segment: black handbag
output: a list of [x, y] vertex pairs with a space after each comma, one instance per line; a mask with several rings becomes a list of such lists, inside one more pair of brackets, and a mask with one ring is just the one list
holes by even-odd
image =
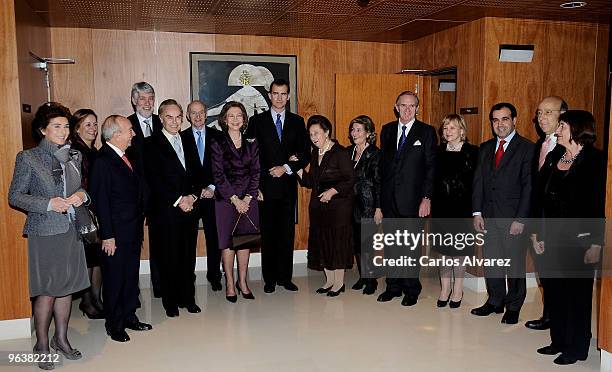
[[75, 220], [77, 231], [81, 237], [84, 242], [90, 244], [95, 244], [100, 243], [98, 232], [98, 225], [97, 220], [95, 216], [88, 207], [84, 206], [75, 207]]

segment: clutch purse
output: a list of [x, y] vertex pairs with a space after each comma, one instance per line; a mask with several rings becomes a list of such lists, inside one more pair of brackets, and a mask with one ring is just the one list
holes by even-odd
[[98, 225], [97, 220], [94, 214], [90, 211], [88, 207], [84, 206], [80, 206], [75, 208], [75, 222], [77, 231], [84, 242], [90, 244], [95, 244], [100, 243], [98, 232]]
[[232, 235], [234, 235], [236, 229], [239, 223], [240, 219], [244, 216], [247, 218], [251, 225], [253, 229], [253, 231], [248, 232], [251, 233], [255, 233], [253, 234], [259, 233], [259, 229], [254, 223], [250, 217], [245, 213], [240, 213], [237, 219], [232, 231]]

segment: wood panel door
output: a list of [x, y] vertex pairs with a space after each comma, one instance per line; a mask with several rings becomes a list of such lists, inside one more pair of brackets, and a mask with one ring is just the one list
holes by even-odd
[[336, 74], [335, 102], [336, 106], [335, 115], [335, 131], [334, 136], [340, 144], [346, 146], [350, 144], [348, 127], [351, 120], [360, 115], [367, 115], [374, 121], [379, 144], [380, 142], [380, 130], [384, 124], [396, 119], [393, 109], [397, 96], [403, 91], [410, 90], [418, 94], [418, 76], [412, 75], [380, 74]]

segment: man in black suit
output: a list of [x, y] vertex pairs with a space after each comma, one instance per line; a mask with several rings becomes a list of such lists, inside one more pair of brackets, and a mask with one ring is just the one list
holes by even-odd
[[[419, 100], [415, 93], [406, 90], [400, 94], [396, 100], [395, 110], [399, 120], [385, 124], [381, 131], [381, 208], [384, 218], [409, 218], [419, 226], [410, 226], [420, 231], [421, 222], [415, 219], [428, 216], [430, 212], [435, 168], [435, 155], [437, 138], [433, 127], [416, 119], [419, 104]], [[403, 278], [386, 277], [387, 288], [378, 298], [378, 302], [386, 302], [404, 294], [402, 306], [411, 306], [416, 304], [422, 288], [419, 278], [419, 266], [410, 269]], [[419, 256], [420, 249], [416, 248], [411, 255]]]
[[[130, 146], [127, 151], [127, 155], [131, 162], [134, 163], [144, 179], [143, 153], [144, 139], [152, 135], [152, 133], [161, 131], [162, 125], [158, 115], [153, 114], [155, 107], [155, 92], [152, 86], [146, 82], [139, 82], [132, 85], [131, 96], [131, 101], [134, 113], [128, 117], [131, 123], [135, 135]], [[161, 297], [161, 292], [159, 281], [158, 263], [155, 260], [149, 258], [152, 287], [154, 297]], [[145, 201], [147, 200], [149, 191], [147, 185], [145, 185]], [[145, 214], [147, 212], [145, 205]]]
[[[290, 291], [298, 291], [297, 287], [292, 281], [293, 258], [295, 227], [295, 212], [297, 197], [297, 185], [296, 172], [306, 166], [310, 160], [309, 141], [303, 118], [286, 110], [290, 89], [288, 81], [277, 79], [271, 83], [268, 95], [272, 103], [271, 110], [253, 116], [249, 121], [248, 136], [258, 140], [261, 170], [260, 187], [263, 200], [260, 210], [261, 216], [262, 248], [262, 271], [264, 282], [264, 292], [273, 293], [277, 284]], [[288, 160], [294, 155], [298, 160], [293, 161]]]
[[107, 118], [102, 125], [102, 137], [105, 142], [98, 154], [92, 170], [90, 182], [90, 194], [99, 225], [99, 232], [105, 254], [102, 259], [102, 273], [104, 278], [103, 295], [107, 332], [114, 341], [125, 342], [130, 339], [124, 328], [140, 331], [153, 329], [150, 325], [139, 321], [135, 313], [136, 309], [140, 307], [138, 283], [141, 245], [143, 240], [144, 200], [144, 182], [134, 164], [129, 161], [125, 153], [134, 135], [130, 121], [121, 116], [114, 115]]
[[[543, 194], [544, 185], [539, 186], [538, 177], [539, 171], [542, 167], [548, 154], [552, 153], [561, 156], [564, 151], [564, 147], [556, 145], [557, 139], [555, 132], [559, 124], [559, 116], [568, 109], [568, 105], [562, 98], [555, 96], [550, 96], [544, 98], [539, 104], [536, 113], [535, 121], [537, 122], [541, 136], [536, 143], [534, 153], [532, 172], [534, 180], [532, 195], [532, 202], [530, 214], [532, 218], [542, 218], [542, 206], [540, 203], [543, 198]], [[541, 318], [528, 321], [524, 324], [528, 328], [536, 330], [545, 330], [550, 328], [550, 309], [546, 299], [547, 295], [546, 287], [550, 279], [540, 276], [539, 280], [542, 290], [543, 312]], [[534, 260], [536, 268], [539, 272], [544, 259], [541, 255], [534, 255]], [[537, 237], [533, 233], [530, 237], [532, 241]]]
[[[187, 119], [192, 127], [180, 132], [185, 151], [185, 157], [193, 163], [194, 174], [197, 184], [199, 201], [196, 207], [196, 223], [202, 218], [206, 242], [207, 264], [207, 279], [211, 284], [212, 291], [218, 291], [222, 289], [220, 264], [221, 260], [221, 252], [218, 246], [218, 241], [215, 217], [214, 193], [215, 187], [213, 182], [210, 145], [214, 136], [218, 134], [215, 128], [208, 128], [205, 124], [207, 116], [206, 111], [206, 106], [202, 101], [194, 100], [187, 107]], [[194, 251], [197, 244], [198, 229], [193, 229], [192, 244]]]
[[168, 317], [174, 317], [179, 315], [178, 307], [185, 307], [191, 313], [197, 313], [201, 311], [195, 301], [195, 247], [192, 243], [193, 231], [197, 229], [196, 215], [192, 208], [201, 190], [195, 181], [193, 164], [190, 157], [185, 156], [185, 146], [179, 133], [183, 119], [183, 109], [175, 100], [169, 99], [161, 103], [159, 111], [163, 126], [162, 130], [155, 133], [145, 141], [144, 154], [145, 173], [151, 192], [149, 204], [150, 246], [150, 254], [158, 263], [160, 278], [162, 301]]
[[516, 324], [526, 295], [525, 263], [527, 242], [523, 234], [525, 218], [529, 217], [532, 182], [532, 167], [534, 146], [532, 142], [518, 134], [515, 129], [517, 112], [515, 107], [509, 103], [498, 103], [492, 107], [489, 116], [495, 137], [483, 143], [480, 148], [478, 162], [474, 177], [472, 201], [474, 225], [476, 232], [485, 233], [485, 243], [483, 249], [484, 258], [510, 258], [510, 267], [494, 266], [484, 266], [488, 297], [487, 302], [482, 306], [471, 310], [472, 314], [479, 316], [487, 316], [493, 313], [502, 313], [506, 309], [501, 323]]

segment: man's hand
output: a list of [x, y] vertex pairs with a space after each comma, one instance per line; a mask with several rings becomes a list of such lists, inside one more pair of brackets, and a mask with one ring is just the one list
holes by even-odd
[[510, 232], [509, 230], [510, 235], [518, 235], [522, 234], [524, 228], [524, 224], [517, 221], [513, 221], [510, 227]]
[[214, 191], [212, 188], [208, 187], [202, 189], [200, 196], [202, 198], [210, 199], [210, 198], [214, 197]]
[[485, 231], [485, 225], [483, 217], [481, 215], [477, 215], [473, 217], [473, 224], [474, 228], [477, 232], [484, 233]]
[[381, 224], [383, 219], [383, 215], [381, 210], [380, 208], [376, 208], [375, 210], [374, 219], [375, 224], [379, 225]]
[[423, 198], [420, 204], [419, 209], [419, 217], [425, 217], [429, 215], [431, 210], [431, 203], [430, 199], [426, 198]]
[[113, 256], [116, 249], [115, 240], [114, 238], [110, 238], [112, 239], [108, 239], [102, 240], [102, 250], [109, 256]]
[[67, 202], [67, 200], [63, 198], [59, 197], [55, 197], [50, 200], [51, 208], [54, 211], [58, 213], [66, 213], [71, 204]]
[[269, 174], [273, 177], [277, 178], [280, 177], [286, 173], [286, 168], [285, 170], [284, 166], [276, 166], [269, 169]]
[[537, 236], [534, 234], [532, 234], [530, 238], [532, 245], [533, 248], [536, 254], [540, 255], [544, 253], [545, 249], [545, 246], [544, 241], [539, 241], [537, 240]]
[[189, 212], [193, 209], [194, 199], [191, 195], [187, 195], [182, 197], [178, 205], [180, 209], [184, 212]]
[[338, 194], [338, 192], [335, 188], [331, 188], [327, 190], [318, 195], [319, 198], [322, 203], [328, 203], [334, 195]]
[[67, 203], [75, 207], [79, 207], [80, 206], [84, 203], [85, 197], [84, 193], [80, 191], [76, 192], [66, 199], [65, 199]]
[[601, 249], [602, 247], [599, 245], [592, 244], [589, 249], [585, 252], [584, 259], [584, 263], [587, 264], [593, 264], [598, 263], [600, 259]]

